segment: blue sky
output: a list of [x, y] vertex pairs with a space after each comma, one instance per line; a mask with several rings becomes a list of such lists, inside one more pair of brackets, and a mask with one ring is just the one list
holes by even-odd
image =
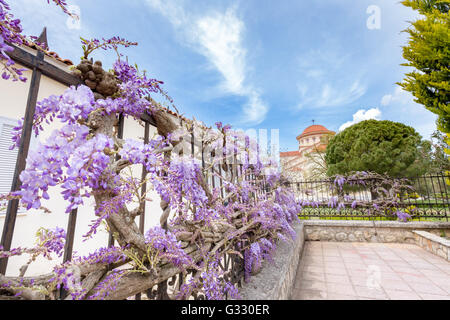
[[[434, 114], [414, 102], [412, 96], [401, 90], [395, 83], [402, 80], [408, 69], [399, 65], [403, 62], [401, 46], [406, 43], [407, 34], [400, 32], [409, 26], [408, 22], [419, 17], [411, 9], [403, 7], [397, 0], [360, 0], [356, 1], [328, 0], [315, 1], [223, 0], [129, 0], [125, 1], [87, 0], [71, 0], [67, 1], [80, 8], [79, 28], [74, 28], [59, 9], [43, 0], [10, 0], [14, 15], [21, 19], [26, 34], [38, 36], [43, 26], [47, 26], [50, 48], [61, 56], [76, 62], [81, 55], [79, 36], [86, 38], [119, 36], [140, 43], [137, 47], [120, 51], [152, 76], [165, 82], [164, 87], [181, 113], [212, 125], [218, 120], [243, 129], [279, 129], [281, 151], [294, 150], [298, 147], [295, 137], [314, 121], [336, 131], [366, 118], [398, 121], [412, 126], [426, 139], [436, 128]], [[375, 13], [366, 11], [371, 5], [380, 9], [380, 28], [368, 29], [367, 22]], [[103, 61], [105, 66], [111, 66], [115, 53], [97, 52], [93, 57]]]

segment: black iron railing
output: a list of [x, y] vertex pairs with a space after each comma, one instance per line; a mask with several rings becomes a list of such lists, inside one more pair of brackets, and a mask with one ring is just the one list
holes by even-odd
[[[370, 187], [360, 186], [349, 186], [348, 182], [343, 187], [343, 191], [339, 192], [335, 184], [335, 179], [331, 179], [295, 181], [290, 181], [286, 183], [295, 192], [297, 199], [304, 204], [303, 209], [299, 214], [300, 218], [306, 219], [310, 218], [335, 219], [378, 219], [397, 220], [394, 210], [376, 211], [374, 207], [381, 199], [376, 197]], [[432, 174], [406, 179], [406, 183], [410, 188], [404, 192], [396, 194], [395, 208], [409, 214], [413, 220], [434, 220], [449, 221], [450, 215], [450, 172]], [[376, 178], [367, 178], [365, 185], [373, 185], [377, 183]], [[330, 205], [334, 197], [342, 206]], [[351, 207], [356, 199], [358, 206]]]

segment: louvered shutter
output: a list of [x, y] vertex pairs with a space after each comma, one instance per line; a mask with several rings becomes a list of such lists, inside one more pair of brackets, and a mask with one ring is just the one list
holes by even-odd
[[[17, 158], [18, 149], [8, 150], [13, 143], [11, 139], [12, 137], [14, 125], [10, 124], [10, 121], [6, 121], [0, 118], [0, 194], [5, 194], [10, 192]], [[5, 214], [5, 210], [1, 210], [0, 214]]]

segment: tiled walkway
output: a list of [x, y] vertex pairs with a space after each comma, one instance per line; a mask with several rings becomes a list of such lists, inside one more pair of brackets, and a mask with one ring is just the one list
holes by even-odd
[[291, 298], [297, 300], [337, 300], [380, 299], [405, 300], [410, 299], [419, 300], [423, 299], [444, 300], [450, 300], [450, 263], [445, 260], [426, 251], [417, 246], [410, 244], [355, 243], [321, 242], [308, 242], [305, 245], [303, 254], [297, 274], [294, 290]]

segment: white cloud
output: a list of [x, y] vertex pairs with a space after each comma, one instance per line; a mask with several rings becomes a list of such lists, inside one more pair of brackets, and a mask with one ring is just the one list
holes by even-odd
[[246, 67], [246, 51], [242, 45], [242, 34], [244, 26], [242, 22], [235, 15], [234, 11], [229, 9], [224, 14], [218, 13], [197, 20], [193, 31], [194, 41], [200, 44], [199, 50], [216, 68], [224, 77], [224, 84], [226, 89], [233, 93], [240, 94], [245, 93], [244, 83]]
[[398, 104], [404, 105], [405, 104], [411, 103], [413, 98], [409, 92], [405, 91], [399, 86], [397, 86], [393, 94], [388, 94], [383, 96], [381, 100], [381, 105], [384, 106], [388, 106], [395, 103]]
[[371, 108], [373, 109], [366, 110], [362, 109], [357, 111], [353, 116], [353, 120], [347, 122], [340, 126], [339, 131], [342, 131], [351, 126], [362, 121], [372, 119], [380, 120], [381, 116], [381, 111], [377, 108]]
[[223, 80], [220, 86], [221, 91], [224, 92], [247, 97], [248, 101], [243, 107], [243, 112], [246, 117], [243, 122], [257, 124], [264, 120], [268, 110], [268, 106], [262, 101], [260, 92], [251, 85], [246, 78], [247, 73], [246, 56], [247, 52], [243, 44], [243, 36], [245, 25], [236, 15], [234, 8], [230, 8], [223, 12], [213, 12], [210, 14], [199, 17], [186, 13], [182, 6], [181, 2], [164, 2], [160, 0], [147, 0], [147, 4], [153, 9], [158, 11], [168, 19], [174, 27], [183, 42], [190, 47], [208, 59], [211, 64], [222, 76]]
[[301, 95], [301, 101], [298, 106], [298, 108], [309, 107], [319, 108], [326, 107], [333, 107], [347, 105], [357, 100], [365, 94], [367, 90], [366, 86], [361, 85], [359, 81], [354, 81], [350, 86], [340, 85], [333, 85], [326, 83], [318, 87], [311, 87], [303, 83], [296, 85]]
[[393, 93], [384, 95], [380, 102], [383, 112], [383, 117], [392, 121], [400, 122], [413, 127], [426, 139], [429, 139], [430, 135], [437, 129], [436, 124], [437, 115], [428, 110], [422, 105], [414, 102], [414, 97], [408, 92], [403, 90], [400, 86], [397, 86]]

